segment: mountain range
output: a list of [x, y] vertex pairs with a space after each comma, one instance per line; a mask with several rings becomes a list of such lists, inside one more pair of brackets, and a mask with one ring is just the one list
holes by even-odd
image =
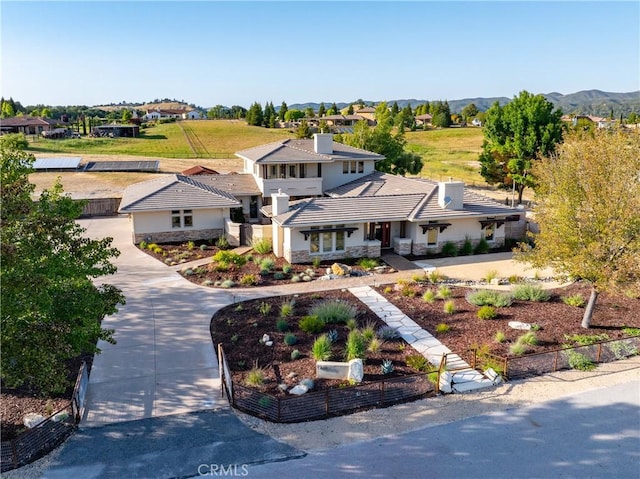
[[[605, 92], [598, 90], [587, 90], [565, 95], [555, 92], [542, 95], [557, 108], [561, 108], [564, 114], [577, 114], [607, 117], [612, 115], [617, 118], [621, 114], [625, 116], [632, 112], [640, 113], [640, 91], [624, 93]], [[451, 113], [458, 113], [470, 103], [474, 103], [480, 111], [485, 111], [497, 101], [501, 106], [506, 104], [512, 100], [506, 97], [479, 97], [475, 98], [467, 98], [456, 100], [447, 100], [450, 108]], [[428, 101], [439, 101], [437, 100], [402, 99], [395, 100], [385, 100], [390, 105], [397, 101], [399, 108], [404, 108], [408, 103], [413, 108]], [[289, 109], [296, 109], [303, 110], [310, 107], [317, 111], [321, 103], [307, 103], [287, 105]], [[350, 103], [336, 103], [337, 108], [342, 109], [348, 107]], [[367, 105], [375, 105], [381, 101], [363, 101]], [[325, 108], [329, 108], [333, 102], [324, 102]]]

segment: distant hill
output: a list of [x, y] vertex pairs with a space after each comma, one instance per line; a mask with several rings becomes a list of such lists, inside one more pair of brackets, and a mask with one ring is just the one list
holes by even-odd
[[[542, 95], [566, 114], [574, 114], [593, 115], [605, 117], [610, 116], [613, 109], [613, 116], [617, 118], [620, 114], [627, 115], [632, 112], [640, 113], [640, 91], [625, 93], [604, 92], [599, 90], [587, 90], [565, 95], [555, 92]], [[480, 111], [485, 111], [497, 101], [503, 106], [510, 102], [512, 98], [502, 97], [479, 97], [454, 100], [447, 100], [452, 113], [458, 113], [470, 103], [474, 103]], [[386, 100], [390, 106], [395, 102], [402, 108], [409, 104], [414, 108], [428, 100], [410, 99]], [[317, 111], [321, 103], [305, 103], [288, 105], [288, 109], [296, 109], [303, 110], [310, 107]], [[336, 103], [339, 109], [347, 108], [350, 103]], [[365, 101], [366, 105], [377, 105], [381, 101]], [[324, 102], [325, 108], [329, 108], [333, 102]], [[446, 99], [434, 99], [429, 101], [443, 101]]]

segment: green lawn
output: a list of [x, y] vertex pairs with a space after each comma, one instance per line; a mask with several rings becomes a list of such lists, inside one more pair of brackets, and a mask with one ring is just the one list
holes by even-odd
[[[50, 140], [38, 138], [30, 142], [29, 150], [35, 153], [63, 153], [74, 154], [127, 155], [166, 158], [196, 158], [179, 123], [165, 123], [141, 131], [141, 136], [137, 138], [89, 138], [58, 140]], [[285, 129], [270, 129], [247, 126], [244, 121], [206, 120], [208, 121], [187, 121], [183, 123], [195, 133], [212, 158], [233, 158], [236, 151], [285, 138], [290, 138], [294, 135]]]
[[456, 180], [461, 180], [470, 185], [486, 185], [479, 172], [478, 157], [482, 149], [483, 134], [481, 129], [468, 127], [409, 132], [404, 133], [407, 141], [407, 149], [420, 155], [423, 159], [424, 164], [421, 176], [437, 181], [443, 181], [451, 177]]

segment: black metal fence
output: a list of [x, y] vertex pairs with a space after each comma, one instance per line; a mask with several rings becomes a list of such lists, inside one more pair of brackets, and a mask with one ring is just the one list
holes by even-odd
[[614, 361], [638, 354], [640, 350], [640, 336], [600, 342], [591, 345], [577, 346], [544, 352], [512, 357], [505, 357], [489, 354], [479, 355], [475, 349], [470, 351], [469, 360], [472, 368], [481, 367], [490, 364], [497, 365], [505, 379], [516, 379], [540, 375], [566, 369], [579, 369], [589, 363], [597, 364]]
[[303, 395], [280, 397], [258, 391], [232, 381], [223, 350], [219, 344], [219, 353], [222, 389], [233, 407], [257, 417], [274, 422], [283, 423], [301, 422], [342, 415], [351, 412], [379, 407], [384, 407], [436, 395], [435, 387], [425, 373], [421, 373], [354, 385], [309, 392]]
[[69, 404], [46, 419], [36, 427], [27, 430], [15, 438], [7, 441], [2, 441], [0, 450], [1, 460], [1, 472], [5, 472], [25, 465], [47, 454], [63, 442], [75, 429], [81, 418], [84, 407], [84, 400], [88, 378], [88, 371], [85, 363], [83, 363], [78, 374], [72, 398]]

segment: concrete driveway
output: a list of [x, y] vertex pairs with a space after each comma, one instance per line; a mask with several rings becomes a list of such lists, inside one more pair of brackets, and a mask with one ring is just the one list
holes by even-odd
[[87, 229], [87, 235], [94, 237], [114, 237], [113, 245], [121, 251], [121, 256], [113, 262], [118, 266], [118, 273], [103, 280], [122, 288], [128, 302], [115, 315], [105, 318], [102, 326], [115, 329], [116, 345], [101, 343], [102, 354], [95, 356], [87, 396], [87, 405], [82, 425], [88, 427], [118, 422], [210, 409], [228, 407], [227, 401], [221, 398], [219, 375], [216, 358], [209, 331], [210, 320], [215, 311], [229, 303], [232, 299], [226, 291], [201, 288], [181, 278], [179, 274], [134, 247], [131, 241], [130, 228], [126, 217], [83, 219], [79, 223]]

